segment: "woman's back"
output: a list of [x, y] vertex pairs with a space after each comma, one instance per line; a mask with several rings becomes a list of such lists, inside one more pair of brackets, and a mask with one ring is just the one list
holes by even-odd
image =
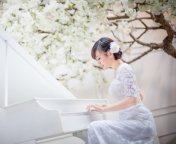
[[117, 102], [129, 96], [136, 97], [138, 99], [138, 103], [142, 103], [142, 102], [139, 95], [140, 94], [139, 89], [137, 85], [136, 77], [133, 72], [133, 70], [129, 64], [123, 63], [116, 69], [114, 78], [110, 86], [109, 87], [109, 92], [115, 100]]

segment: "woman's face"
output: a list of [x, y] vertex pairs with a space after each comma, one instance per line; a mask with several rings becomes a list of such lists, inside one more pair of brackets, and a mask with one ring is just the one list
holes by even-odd
[[98, 50], [94, 53], [96, 54], [96, 59], [99, 65], [100, 66], [104, 69], [109, 69], [107, 68], [111, 67], [113, 60], [113, 54], [108, 51], [107, 53], [102, 52]]

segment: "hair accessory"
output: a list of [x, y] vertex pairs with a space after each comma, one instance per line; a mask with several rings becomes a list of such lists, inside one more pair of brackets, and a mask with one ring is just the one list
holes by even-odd
[[120, 49], [120, 46], [115, 42], [111, 42], [110, 45], [110, 52], [113, 53], [118, 53]]

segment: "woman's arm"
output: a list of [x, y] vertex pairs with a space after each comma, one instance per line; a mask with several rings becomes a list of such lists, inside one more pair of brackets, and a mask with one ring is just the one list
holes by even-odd
[[141, 94], [139, 94], [141, 101], [143, 100], [143, 96], [141, 92], [141, 91], [138, 92]]
[[121, 110], [127, 108], [131, 106], [133, 106], [137, 104], [137, 98], [133, 97], [128, 97], [124, 99], [117, 103], [106, 106], [105, 107], [101, 106], [94, 104], [96, 105], [91, 105], [87, 106], [87, 110], [90, 111], [106, 112], [111, 111], [116, 111]]

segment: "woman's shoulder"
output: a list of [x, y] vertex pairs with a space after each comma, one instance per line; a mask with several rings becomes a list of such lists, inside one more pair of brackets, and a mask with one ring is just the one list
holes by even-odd
[[134, 73], [132, 67], [127, 63], [122, 63], [118, 68], [118, 70], [116, 72], [116, 77], [119, 77], [117, 78], [122, 77], [120, 78], [127, 77], [134, 77]]
[[133, 70], [131, 66], [127, 63], [123, 62], [125, 63], [120, 64], [119, 68], [118, 66], [118, 71], [127, 71], [125, 70], [129, 71], [128, 70], [132, 71]]

